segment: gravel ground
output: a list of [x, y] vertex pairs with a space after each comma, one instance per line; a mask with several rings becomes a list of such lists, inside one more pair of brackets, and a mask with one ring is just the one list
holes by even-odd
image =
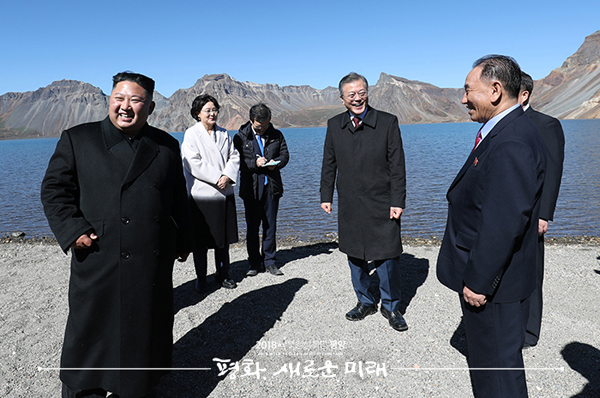
[[[333, 243], [287, 245], [279, 248], [278, 261], [285, 276], [279, 277], [266, 274], [244, 279], [247, 266], [245, 251], [241, 246], [232, 248], [233, 276], [240, 284], [236, 290], [218, 289], [211, 276], [205, 293], [195, 293], [193, 262], [176, 263], [174, 275], [175, 294], [174, 367], [179, 368], [163, 379], [157, 390], [162, 397], [472, 397], [465, 355], [466, 347], [457, 295], [439, 284], [435, 276], [435, 264], [439, 246], [407, 244], [402, 256], [404, 307], [409, 330], [402, 333], [394, 331], [379, 313], [358, 322], [348, 322], [343, 315], [355, 305], [346, 258]], [[0, 243], [0, 397], [59, 397], [60, 383], [57, 370], [39, 369], [58, 367], [67, 310], [68, 259], [55, 244], [28, 241], [24, 243]], [[523, 351], [530, 397], [600, 397], [600, 311], [597, 299], [600, 295], [600, 246], [590, 243], [547, 245], [544, 321], [541, 340], [537, 347]]]

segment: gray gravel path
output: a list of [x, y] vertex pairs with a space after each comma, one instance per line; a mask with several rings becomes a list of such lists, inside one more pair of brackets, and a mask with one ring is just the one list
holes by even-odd
[[[356, 304], [345, 256], [332, 243], [280, 248], [278, 259], [285, 276], [279, 277], [264, 274], [244, 279], [247, 264], [243, 247], [232, 248], [233, 275], [240, 285], [236, 290], [217, 289], [213, 281], [202, 294], [195, 292], [193, 263], [175, 264], [174, 278], [176, 311], [174, 333], [174, 366], [181, 369], [162, 379], [158, 391], [164, 397], [472, 397], [465, 356], [465, 344], [457, 295], [438, 283], [434, 272], [439, 246], [407, 246], [401, 260], [404, 268], [403, 293], [409, 330], [403, 333], [395, 332], [379, 313], [358, 322], [348, 322], [343, 315]], [[36, 243], [0, 243], [0, 397], [59, 397], [60, 386], [57, 371], [40, 369], [58, 367], [67, 310], [68, 259], [56, 245]], [[547, 268], [545, 284], [545, 311], [541, 341], [537, 347], [524, 351], [529, 397], [600, 397], [600, 281], [600, 247], [592, 245], [547, 246]]]

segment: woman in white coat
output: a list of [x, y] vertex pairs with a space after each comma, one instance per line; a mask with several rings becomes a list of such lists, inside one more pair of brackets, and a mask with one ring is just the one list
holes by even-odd
[[201, 290], [206, 281], [207, 267], [207, 252], [210, 247], [214, 249], [216, 272], [215, 280], [223, 287], [232, 289], [238, 286], [229, 276], [229, 244], [238, 242], [238, 234], [234, 193], [233, 186], [238, 174], [240, 157], [227, 131], [216, 124], [220, 106], [216, 99], [206, 94], [197, 97], [193, 102], [191, 110], [192, 117], [199, 122], [185, 132], [182, 147], [182, 156], [194, 227], [195, 245], [193, 256], [197, 276], [196, 289]]

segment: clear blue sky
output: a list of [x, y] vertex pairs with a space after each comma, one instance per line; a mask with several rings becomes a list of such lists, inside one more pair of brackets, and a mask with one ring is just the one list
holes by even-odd
[[272, 0], [164, 1], [153, 0], [115, 1], [88, 0], [14, 1], [3, 0], [0, 47], [0, 93], [32, 91], [58, 80], [73, 79], [91, 83], [109, 94], [112, 74], [128, 69], [156, 79], [157, 90], [168, 97], [177, 89], [190, 87], [205, 74], [226, 73], [240, 81], [286, 85], [308, 85], [320, 89], [330, 85], [335, 87], [342, 76], [353, 70], [364, 75], [374, 85], [382, 72], [443, 87], [462, 87], [473, 61], [483, 55], [497, 53], [513, 56], [534, 79], [543, 78], [577, 50], [587, 36], [600, 29], [600, 4], [598, 0], [568, 2], [561, 0], [499, 2], [495, 1], [467, 2], [437, 1], [373, 1], [335, 0], [305, 1]]

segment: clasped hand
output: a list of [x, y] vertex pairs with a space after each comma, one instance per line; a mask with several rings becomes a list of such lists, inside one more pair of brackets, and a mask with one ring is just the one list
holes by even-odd
[[217, 183], [217, 187], [222, 190], [224, 190], [228, 185], [230, 181], [229, 177], [228, 177], [224, 175], [223, 174]]

